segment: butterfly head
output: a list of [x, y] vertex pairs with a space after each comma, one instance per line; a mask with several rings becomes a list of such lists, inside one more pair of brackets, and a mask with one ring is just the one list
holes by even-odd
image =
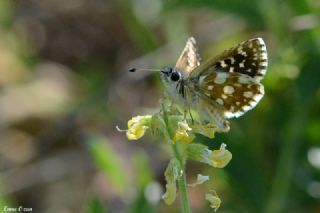
[[169, 67], [165, 67], [160, 70], [161, 74], [161, 76], [162, 80], [166, 83], [174, 83], [174, 82], [176, 83], [180, 81], [181, 81], [182, 77], [182, 73], [175, 69], [176, 68]]

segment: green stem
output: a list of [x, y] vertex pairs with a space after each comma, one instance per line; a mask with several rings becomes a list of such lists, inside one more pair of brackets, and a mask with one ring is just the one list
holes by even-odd
[[186, 176], [185, 167], [185, 163], [181, 156], [177, 146], [177, 143], [173, 144], [172, 145], [172, 146], [174, 153], [175, 156], [178, 160], [180, 164], [181, 171], [181, 175], [179, 176], [178, 181], [179, 189], [181, 197], [181, 202], [183, 213], [190, 213], [189, 201], [187, 189]]
[[[189, 201], [187, 189], [186, 175], [185, 170], [185, 161], [182, 156], [179, 150], [178, 143], [172, 143], [172, 147], [174, 154], [175, 158], [179, 161], [181, 172], [181, 174], [178, 179], [179, 190], [181, 198], [182, 212], [185, 213], [191, 213], [191, 211], [189, 205]], [[169, 126], [168, 118], [167, 113], [163, 104], [162, 107], [163, 115], [166, 127], [166, 129], [171, 139], [173, 139], [174, 135]]]

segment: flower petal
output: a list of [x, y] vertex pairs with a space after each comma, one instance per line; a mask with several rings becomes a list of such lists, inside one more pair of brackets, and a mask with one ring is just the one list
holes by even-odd
[[202, 144], [195, 143], [187, 146], [187, 151], [188, 157], [194, 160], [205, 163], [210, 164], [212, 163], [211, 158], [210, 160], [211, 150], [208, 149], [208, 147]]
[[131, 140], [137, 140], [141, 138], [145, 133], [146, 131], [150, 126], [151, 121], [152, 117], [151, 115], [147, 115], [143, 116], [136, 116], [129, 120], [128, 123], [128, 129], [126, 134], [128, 139]]
[[207, 181], [209, 180], [209, 176], [205, 176], [200, 174], [198, 174], [196, 182], [191, 184], [187, 184], [189, 185], [187, 186], [194, 187], [198, 185], [202, 184]]
[[192, 126], [193, 132], [201, 134], [209, 138], [214, 138], [215, 134], [215, 133], [217, 129], [213, 124], [209, 123], [205, 125], [204, 125], [200, 123], [194, 123]]
[[178, 141], [184, 143], [184, 144], [188, 144], [190, 143], [194, 140], [195, 136], [195, 135], [191, 133], [187, 133], [190, 132], [192, 130], [189, 126], [187, 122], [185, 120], [183, 121], [179, 121], [178, 123], [178, 127], [173, 139], [173, 141], [174, 143]]
[[166, 191], [162, 198], [165, 202], [168, 205], [172, 204], [175, 201], [176, 197], [176, 182], [180, 175], [180, 168], [178, 160], [175, 158], [173, 158], [169, 163], [169, 164], [165, 172], [165, 178], [167, 183], [166, 186]]
[[211, 205], [209, 206], [215, 210], [213, 211], [217, 211], [221, 204], [221, 200], [218, 196], [215, 191], [212, 191], [212, 193], [208, 193], [205, 195], [206, 201], [207, 199], [210, 203]]
[[209, 150], [207, 146], [200, 144], [192, 144], [188, 145], [187, 150], [188, 157], [194, 160], [208, 164], [216, 168], [222, 168], [226, 166], [230, 161], [232, 159], [232, 155], [230, 151], [229, 151], [225, 148], [226, 146], [225, 144], [221, 144], [221, 146], [219, 150], [212, 150], [214, 151]]
[[226, 146], [225, 144], [221, 144], [220, 149], [218, 150], [213, 150], [211, 153], [210, 158], [212, 161], [212, 166], [218, 168], [222, 168], [226, 166], [230, 161], [232, 159], [232, 155], [230, 151], [229, 151], [225, 148]]

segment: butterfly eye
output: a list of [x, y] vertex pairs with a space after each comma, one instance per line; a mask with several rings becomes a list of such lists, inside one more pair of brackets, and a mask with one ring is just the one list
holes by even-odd
[[177, 72], [172, 72], [171, 76], [171, 80], [174, 81], [178, 81], [180, 78], [180, 74]]

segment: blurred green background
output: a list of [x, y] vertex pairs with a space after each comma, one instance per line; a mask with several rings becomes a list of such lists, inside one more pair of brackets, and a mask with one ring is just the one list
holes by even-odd
[[99, 0], [0, 0], [0, 212], [5, 212], [5, 207], [19, 207], [32, 208], [33, 212], [57, 213], [84, 212], [92, 213], [109, 212], [179, 212], [179, 199], [171, 206], [164, 205], [160, 197], [164, 192], [164, 171], [170, 157], [169, 146], [153, 140], [150, 134], [139, 141], [128, 141], [123, 133], [116, 132], [116, 125], [125, 130], [127, 120], [136, 115], [141, 115], [158, 111], [162, 88], [158, 73], [127, 73], [128, 67], [157, 68], [174, 64], [188, 37], [192, 35], [197, 39], [202, 57], [205, 59], [250, 38], [261, 36], [266, 41], [269, 57], [269, 68], [264, 81], [266, 95], [257, 107], [240, 118], [231, 121], [231, 132], [218, 135], [213, 141], [200, 136], [198, 141], [217, 149], [223, 141], [234, 155], [231, 163], [224, 169], [216, 169], [193, 162], [188, 163], [188, 181], [192, 183], [198, 173], [212, 175], [211, 180], [202, 186], [189, 190], [192, 212], [210, 212], [209, 206], [203, 195], [211, 189], [215, 189], [223, 201], [219, 212], [260, 212], [269, 213], [292, 212], [320, 212], [320, 0], [297, 0], [287, 1], [265, 0], [258, 1], [240, 0], [111, 0], [107, 1]]

